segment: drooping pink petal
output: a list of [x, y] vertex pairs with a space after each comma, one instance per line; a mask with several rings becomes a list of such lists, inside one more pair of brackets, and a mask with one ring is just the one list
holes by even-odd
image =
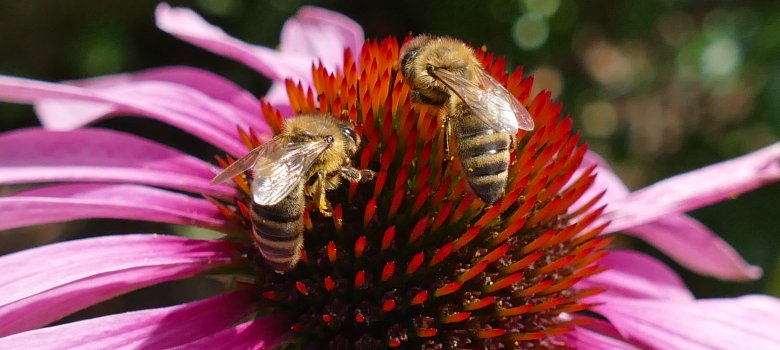
[[362, 28], [352, 20], [338, 13], [315, 7], [303, 7], [296, 15], [285, 22], [281, 36], [280, 51], [247, 43], [232, 37], [219, 28], [207, 22], [195, 12], [185, 8], [172, 8], [165, 3], [158, 5], [155, 13], [158, 27], [180, 39], [220, 55], [233, 59], [250, 67], [275, 81], [265, 99], [278, 108], [282, 108], [282, 115], [289, 115], [285, 107], [290, 105], [283, 80], [290, 79], [296, 82], [300, 82], [305, 89], [313, 86], [311, 69], [314, 64], [321, 63], [333, 73], [342, 67], [344, 49], [349, 48], [355, 57], [360, 52], [364, 39]]
[[[730, 245], [697, 221], [682, 213], [670, 213], [645, 224], [625, 228], [623, 232], [646, 241], [682, 265], [700, 274], [727, 280], [751, 280], [759, 278], [762, 272], [760, 268], [748, 264]], [[624, 209], [620, 204], [627, 200], [630, 191], [614, 173], [606, 162], [593, 152], [587, 152], [583, 160], [582, 170], [592, 165], [597, 165], [597, 175], [595, 183], [572, 208], [577, 208], [594, 196], [605, 190], [607, 191], [596, 206], [607, 205], [606, 213]], [[616, 226], [611, 225], [604, 230], [604, 234], [617, 232]]]
[[15, 193], [10, 196], [0, 197], [0, 230], [45, 223], [94, 218], [108, 218], [138, 220], [200, 226], [219, 229], [227, 225], [227, 221], [220, 213], [217, 208], [206, 200], [164, 190], [137, 185], [83, 184], [67, 184], [44, 187]]
[[[211, 99], [210, 103], [220, 109], [219, 113], [215, 113], [210, 116], [218, 122], [239, 125], [247, 125], [257, 132], [262, 133], [270, 133], [268, 125], [264, 123], [259, 111], [259, 101], [250, 93], [233, 83], [221, 77], [207, 71], [191, 67], [181, 66], [172, 66], [145, 70], [137, 72], [105, 76], [63, 83], [97, 91], [130, 90], [144, 89], [144, 82], [165, 82], [182, 91], [195, 91], [194, 95], [204, 94]], [[81, 126], [93, 120], [98, 120], [115, 111], [113, 109], [95, 108], [89, 109], [89, 103], [85, 105], [83, 101], [69, 100], [45, 100], [35, 104], [36, 111], [44, 125], [56, 129], [72, 129], [75, 121], [72, 116], [66, 115], [75, 109], [81, 111], [79, 120], [81, 124], [74, 127]]]
[[60, 100], [69, 102], [64, 104], [54, 104], [60, 108], [55, 114], [56, 118], [47, 118], [42, 120], [47, 128], [57, 130], [71, 130], [95, 121], [97, 117], [105, 117], [123, 114], [149, 117], [172, 125], [190, 133], [238, 157], [246, 153], [246, 148], [237, 137], [236, 126], [247, 127], [246, 123], [229, 111], [232, 107], [211, 98], [195, 89], [183, 89], [182, 85], [160, 81], [146, 81], [114, 86], [113, 88], [87, 89], [71, 85], [45, 82], [5, 76], [0, 76], [0, 99], [20, 103], [36, 103], [39, 108], [47, 109], [45, 101]]
[[668, 216], [650, 223], [638, 226], [627, 228], [626, 233], [633, 235], [653, 245], [664, 253], [692, 271], [705, 276], [710, 276], [725, 280], [740, 281], [756, 280], [762, 276], [762, 268], [748, 264], [733, 247], [699, 222], [687, 216], [677, 214]]
[[593, 309], [607, 318], [626, 339], [642, 344], [647, 344], [648, 348], [659, 349], [716, 350], [751, 349], [780, 349], [780, 333], [777, 328], [780, 323], [780, 300], [769, 296], [752, 295], [736, 298], [701, 300], [692, 301], [622, 298], [611, 296], [604, 298], [603, 303]]
[[230, 293], [196, 302], [170, 307], [131, 312], [86, 320], [58, 326], [34, 330], [0, 339], [0, 348], [9, 349], [166, 349], [208, 336], [229, 327], [252, 311], [253, 300], [251, 294], [245, 291]]
[[155, 17], [158, 28], [183, 40], [217, 54], [233, 59], [246, 65], [273, 80], [282, 81], [287, 78], [299, 80], [303, 79], [307, 82], [311, 81], [311, 72], [312, 58], [305, 55], [285, 55], [278, 51], [266, 47], [248, 44], [232, 37], [219, 28], [207, 22], [196, 13], [189, 9], [183, 8], [173, 8], [163, 2], [155, 9]]
[[52, 244], [0, 257], [0, 285], [4, 286], [0, 299], [0, 337], [41, 327], [81, 309], [130, 291], [167, 281], [189, 277], [202, 272], [231, 263], [236, 255], [225, 242], [189, 239], [180, 237], [149, 234], [106, 236]]
[[227, 186], [212, 186], [209, 181], [213, 176], [213, 166], [200, 160], [170, 148], [133, 135], [110, 130], [94, 129], [82, 129], [66, 132], [55, 132], [35, 128], [13, 131], [0, 135], [0, 184], [36, 183], [47, 182], [82, 181], [137, 183], [165, 187], [197, 193], [203, 193], [215, 196], [229, 196], [236, 192]]
[[268, 316], [263, 318], [257, 319], [243, 323], [233, 328], [222, 331], [191, 343], [183, 344], [175, 348], [176, 350], [195, 349], [225, 350], [240, 349], [250, 349], [254, 350], [269, 349], [273, 349], [289, 336], [287, 333], [290, 327], [289, 323], [285, 318], [278, 316]]
[[638, 252], [613, 249], [604, 258], [599, 261], [599, 264], [610, 268], [608, 270], [587, 278], [578, 284], [578, 288], [602, 287], [606, 289], [606, 294], [629, 298], [650, 298], [674, 300], [692, 300], [693, 296], [676, 273], [662, 263], [648, 256]]
[[605, 215], [604, 220], [612, 221], [608, 230], [617, 231], [647, 223], [669, 214], [685, 212], [721, 201], [755, 189], [763, 185], [780, 179], [780, 142], [744, 156], [712, 165], [690, 172], [669, 178], [635, 192], [617, 203], [611, 203], [612, 209]]
[[311, 62], [320, 61], [328, 71], [335, 72], [342, 67], [344, 58], [344, 50], [349, 49], [356, 59], [362, 47], [364, 40], [364, 34], [361, 26], [349, 18], [339, 13], [311, 6], [304, 6], [299, 9], [295, 16], [286, 21], [282, 30], [280, 42], [280, 49], [283, 54], [297, 54], [310, 57]]

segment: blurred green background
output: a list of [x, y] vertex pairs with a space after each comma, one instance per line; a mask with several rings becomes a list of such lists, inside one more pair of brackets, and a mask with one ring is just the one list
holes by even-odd
[[[305, 3], [340, 11], [362, 24], [369, 39], [425, 32], [458, 37], [508, 58], [508, 67], [523, 66], [536, 77], [537, 86], [551, 90], [556, 99], [564, 103], [564, 112], [572, 116], [591, 148], [604, 155], [632, 190], [669, 176], [747, 152], [777, 141], [780, 128], [780, 1], [670, 1], [627, 0], [603, 1], [545, 0], [432, 1], [400, 0], [389, 2], [202, 0], [189, 2], [171, 1], [172, 5], [190, 7], [229, 33], [248, 42], [275, 47], [283, 21]], [[0, 73], [54, 81], [131, 71], [163, 65], [194, 65], [227, 77], [260, 96], [268, 88], [268, 81], [244, 66], [181, 42], [155, 28], [152, 14], [157, 1], [68, 1], [0, 2]], [[772, 185], [732, 200], [691, 213], [721, 235], [752, 263], [764, 267], [765, 277], [756, 282], [743, 284], [719, 282], [678, 269], [695, 293], [703, 297], [762, 292], [780, 296], [780, 205], [780, 185]], [[213, 153], [187, 135], [150, 121], [116, 119], [99, 125], [130, 129], [207, 157]], [[30, 107], [0, 103], [0, 130], [37, 125]], [[91, 233], [160, 231], [158, 225], [117, 225], [115, 221], [99, 221], [78, 226]], [[26, 241], [32, 233], [2, 240], [4, 253], [13, 250], [13, 240], [21, 247], [36, 245]], [[61, 233], [61, 226], [47, 225], [43, 229]], [[652, 253], [653, 249], [639, 242], [628, 242]]]

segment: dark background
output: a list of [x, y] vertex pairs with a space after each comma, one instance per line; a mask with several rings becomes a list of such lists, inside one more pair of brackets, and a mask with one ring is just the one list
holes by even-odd
[[[536, 76], [537, 85], [550, 89], [575, 121], [591, 148], [605, 156], [629, 187], [636, 189], [663, 178], [750, 151], [777, 141], [780, 124], [780, 1], [657, 1], [639, 0], [603, 1], [541, 0], [437, 1], [399, 0], [391, 2], [305, 2], [342, 12], [362, 24], [368, 38], [403, 37], [412, 32], [455, 36], [508, 58], [508, 67], [523, 66]], [[139, 70], [164, 65], [194, 65], [228, 77], [260, 97], [269, 83], [252, 70], [179, 41], [155, 28], [153, 14], [156, 1], [69, 1], [0, 2], [0, 73], [53, 81]], [[747, 195], [691, 213], [727, 240], [752, 263], [764, 267], [765, 277], [758, 281], [744, 284], [720, 282], [679, 270], [696, 294], [703, 297], [764, 293], [780, 296], [780, 206], [780, 185], [770, 185]], [[175, 1], [171, 5], [190, 7], [232, 35], [251, 43], [275, 47], [283, 22], [304, 2], [280, 0], [206, 0], [185, 2]], [[153, 232], [167, 229], [158, 225], [101, 220], [87, 223], [46, 225], [3, 233], [0, 250], [7, 252], [53, 240], [109, 232]], [[184, 133], [149, 120], [119, 118], [98, 125], [138, 132], [208, 158], [212, 151]], [[29, 106], [0, 104], [0, 130], [38, 124]], [[163, 293], [161, 288], [153, 292], [139, 292], [143, 298]], [[628, 242], [652, 253], [653, 249], [639, 242]]]

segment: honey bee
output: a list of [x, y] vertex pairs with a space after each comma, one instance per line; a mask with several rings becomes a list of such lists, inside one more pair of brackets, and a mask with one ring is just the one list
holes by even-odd
[[317, 209], [325, 216], [331, 216], [331, 206], [326, 197], [326, 192], [338, 188], [344, 179], [353, 182], [365, 182], [373, 179], [375, 172], [365, 169], [360, 170], [352, 167], [352, 160], [361, 142], [351, 123], [338, 120], [328, 114], [305, 114], [287, 120], [282, 132], [267, 142], [256, 148], [226, 168], [212, 180], [212, 184], [221, 183], [251, 168], [253, 178], [251, 184], [252, 203], [251, 208], [251, 220], [253, 228], [253, 239], [265, 262], [280, 273], [292, 269], [298, 262], [303, 244], [303, 215], [307, 205], [306, 198], [311, 198]]
[[445, 128], [445, 158], [449, 159], [450, 134], [454, 131], [454, 141], [465, 177], [472, 191], [488, 204], [494, 203], [504, 192], [506, 184], [510, 159], [510, 147], [518, 130], [531, 130], [535, 127], [531, 115], [519, 101], [484, 69], [471, 48], [457, 39], [446, 37], [435, 38], [427, 35], [419, 35], [404, 45], [400, 51], [400, 67], [405, 81], [411, 88], [413, 102], [438, 106]]

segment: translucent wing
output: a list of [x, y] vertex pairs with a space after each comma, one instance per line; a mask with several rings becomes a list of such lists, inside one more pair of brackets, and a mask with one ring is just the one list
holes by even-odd
[[230, 165], [212, 179], [211, 184], [214, 185], [225, 182], [231, 178], [240, 174], [252, 167], [255, 163], [259, 155], [263, 150], [264, 144], [254, 149], [247, 154]]
[[515, 97], [486, 71], [481, 68], [477, 70], [477, 82], [473, 82], [461, 76], [446, 70], [440, 69], [433, 72], [434, 76], [450, 88], [455, 94], [459, 96], [478, 118], [497, 131], [512, 134], [516, 133], [518, 129], [529, 130], [534, 129], [534, 122], [529, 112]]
[[253, 171], [254, 180], [251, 187], [254, 202], [260, 205], [272, 205], [277, 203], [287, 196], [303, 179], [304, 174], [311, 168], [315, 160], [329, 147], [330, 143], [323, 140], [310, 142], [292, 143], [276, 138], [259, 147], [263, 149], [258, 155]]

